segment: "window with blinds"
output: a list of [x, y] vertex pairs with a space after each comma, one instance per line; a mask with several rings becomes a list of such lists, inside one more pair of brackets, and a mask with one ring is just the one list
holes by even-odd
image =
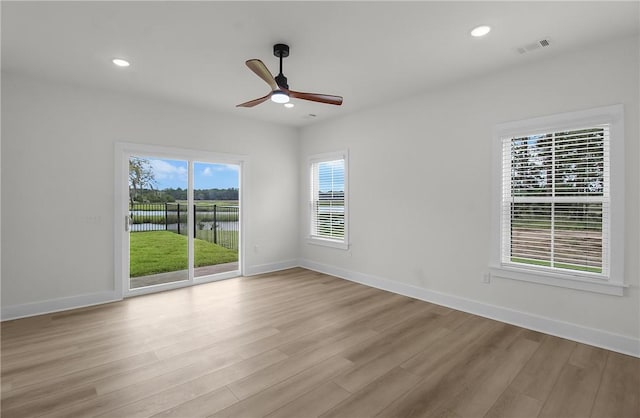
[[310, 203], [310, 239], [318, 239], [331, 242], [346, 244], [346, 207], [346, 159], [343, 153], [310, 159], [311, 198]]
[[502, 184], [502, 265], [566, 272], [594, 277], [607, 277], [609, 273], [609, 219], [610, 193], [609, 124], [599, 124], [575, 129], [502, 138], [503, 179]]

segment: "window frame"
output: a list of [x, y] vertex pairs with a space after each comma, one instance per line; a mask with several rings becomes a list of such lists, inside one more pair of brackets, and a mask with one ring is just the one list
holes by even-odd
[[[624, 279], [624, 196], [625, 192], [624, 175], [624, 109], [622, 104], [583, 110], [497, 124], [494, 130], [493, 151], [492, 206], [492, 234], [491, 257], [489, 269], [492, 276], [612, 295], [623, 296], [625, 286]], [[584, 128], [601, 124], [609, 124], [609, 193], [608, 246], [609, 268], [608, 274], [596, 277], [592, 274], [569, 270], [557, 269], [542, 269], [522, 264], [502, 263], [502, 254], [504, 250], [502, 204], [503, 194], [503, 142], [505, 138], [522, 137], [545, 133], [566, 131]]]
[[[349, 165], [348, 150], [316, 154], [309, 156], [307, 166], [309, 193], [307, 231], [307, 242], [311, 244], [318, 245], [340, 249], [348, 250], [350, 245], [349, 238], [349, 180]], [[315, 164], [337, 160], [344, 160], [344, 234], [342, 240], [321, 237], [312, 234], [314, 222], [314, 195], [313, 197], [314, 189], [312, 185], [315, 180], [313, 168]]]

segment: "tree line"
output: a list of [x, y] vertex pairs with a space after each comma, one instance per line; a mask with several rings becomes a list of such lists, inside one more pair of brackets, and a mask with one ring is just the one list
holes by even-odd
[[[168, 188], [163, 190], [145, 189], [138, 189], [135, 195], [131, 200], [137, 203], [168, 203], [178, 201], [187, 201], [187, 190], [179, 188]], [[210, 189], [202, 189], [194, 190], [194, 200], [226, 200], [235, 201], [239, 200], [239, 190], [235, 188], [222, 189], [216, 188]]]
[[[129, 160], [129, 195], [130, 203], [161, 203], [174, 202], [178, 200], [187, 200], [187, 190], [180, 188], [168, 188], [161, 190], [157, 189], [155, 176], [149, 160], [137, 157], [131, 157]], [[200, 189], [194, 190], [194, 200], [239, 200], [239, 190], [235, 188], [219, 189], [221, 188], [211, 188], [209, 189]]]

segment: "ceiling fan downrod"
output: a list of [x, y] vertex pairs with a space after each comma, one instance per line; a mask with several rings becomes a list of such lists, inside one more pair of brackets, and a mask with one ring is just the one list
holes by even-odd
[[283, 63], [283, 58], [289, 57], [289, 51], [290, 49], [288, 45], [284, 44], [274, 44], [273, 50], [274, 56], [278, 57], [280, 65], [279, 74], [274, 78], [278, 86], [288, 90], [289, 88], [287, 82], [287, 78], [283, 74], [283, 69], [282, 71]]

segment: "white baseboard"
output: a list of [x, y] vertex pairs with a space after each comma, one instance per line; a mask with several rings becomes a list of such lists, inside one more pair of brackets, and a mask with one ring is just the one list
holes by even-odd
[[640, 341], [630, 337], [553, 319], [507, 308], [496, 306], [444, 293], [434, 291], [407, 284], [397, 282], [367, 274], [360, 273], [312, 261], [301, 259], [298, 266], [373, 287], [473, 314], [548, 334], [595, 346], [633, 356], [640, 357]]
[[287, 260], [279, 262], [273, 263], [264, 264], [252, 266], [245, 266], [244, 276], [250, 276], [267, 273], [293, 268], [299, 266], [299, 261], [296, 259], [292, 260]]
[[102, 292], [75, 296], [67, 297], [17, 305], [3, 306], [1, 310], [1, 320], [4, 321], [45, 314], [96, 305], [122, 300], [121, 296], [117, 295], [115, 291]]

